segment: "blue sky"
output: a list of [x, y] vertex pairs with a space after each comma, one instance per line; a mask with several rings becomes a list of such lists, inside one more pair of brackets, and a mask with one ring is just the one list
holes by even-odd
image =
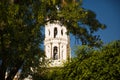
[[104, 30], [101, 30], [96, 33], [99, 34], [100, 34], [101, 38], [104, 42], [105, 43], [112, 42], [110, 41], [116, 40], [120, 40], [120, 0], [83, 0], [83, 7], [87, 9], [89, 9], [95, 12], [97, 16], [97, 19], [102, 23], [106, 25], [108, 27]]
[[[91, 10], [96, 13], [97, 17], [98, 20], [102, 23], [106, 25], [108, 27], [104, 30], [100, 30], [96, 33], [99, 34], [104, 43], [108, 43], [114, 40], [120, 40], [120, 0], [83, 0], [83, 6], [86, 10], [87, 9]], [[72, 46], [75, 44], [72, 42], [71, 45]]]
[[[96, 34], [100, 35], [101, 38], [105, 44], [110, 42], [114, 40], [120, 40], [120, 0], [83, 0], [83, 4], [82, 6], [86, 9], [92, 10], [92, 11], [96, 13], [97, 17], [98, 20], [102, 23], [106, 25], [108, 27], [104, 30], [99, 30]], [[72, 55], [74, 55], [73, 52], [74, 54], [73, 50], [73, 46], [75, 45], [75, 39], [71, 38], [71, 47]]]

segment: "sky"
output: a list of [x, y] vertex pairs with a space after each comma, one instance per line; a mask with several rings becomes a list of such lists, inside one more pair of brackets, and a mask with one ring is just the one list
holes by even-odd
[[114, 40], [120, 40], [120, 0], [83, 0], [83, 6], [85, 9], [89, 9], [95, 12], [97, 16], [97, 19], [102, 23], [106, 25], [108, 27], [104, 30], [101, 30], [96, 33], [99, 34], [100, 34], [101, 38], [102, 39], [104, 43], [108, 43]]
[[[82, 3], [83, 8], [91, 10], [94, 12], [95, 12], [96, 16], [96, 17], [99, 21], [100, 22], [103, 24], [104, 24], [108, 27], [104, 30], [99, 30], [96, 34], [100, 35], [100, 37], [103, 41], [105, 45], [106, 44], [112, 41], [116, 40], [120, 40], [120, 0], [83, 0], [83, 5]], [[72, 55], [74, 55], [73, 48], [75, 44], [75, 38], [74, 40], [71, 36], [71, 51]]]

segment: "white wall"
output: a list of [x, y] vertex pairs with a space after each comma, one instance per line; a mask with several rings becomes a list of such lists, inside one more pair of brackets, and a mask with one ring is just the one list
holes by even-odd
[[[59, 23], [59, 22], [54, 23], [50, 23], [48, 22], [45, 26], [45, 41], [44, 39], [45, 52], [48, 59], [53, 58], [53, 49], [55, 45], [58, 49], [58, 55], [59, 59], [57, 60], [53, 60], [53, 63], [52, 63], [54, 66], [60, 64], [62, 64], [62, 62], [67, 60], [67, 44], [69, 44], [68, 41], [68, 35], [66, 33], [67, 31], [65, 26], [61, 26]], [[57, 31], [57, 35], [55, 39], [54, 37], [54, 28], [56, 27], [58, 32]], [[61, 34], [61, 30], [63, 30], [63, 35]]]

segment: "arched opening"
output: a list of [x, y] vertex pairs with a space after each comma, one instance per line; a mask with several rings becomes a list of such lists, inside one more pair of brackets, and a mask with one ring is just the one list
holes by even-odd
[[53, 60], [57, 60], [58, 58], [58, 50], [56, 46], [53, 48]]
[[63, 28], [61, 31], [61, 35], [63, 35]]
[[57, 32], [57, 28], [55, 26], [54, 31], [54, 38], [56, 38]]
[[50, 37], [50, 30], [48, 30], [48, 33]]

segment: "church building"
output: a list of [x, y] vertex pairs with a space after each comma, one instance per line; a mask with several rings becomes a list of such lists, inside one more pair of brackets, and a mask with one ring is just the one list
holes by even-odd
[[60, 25], [62, 24], [58, 21], [54, 21], [53, 23], [48, 22], [45, 26], [45, 38], [44, 42], [45, 50], [45, 54], [48, 60], [50, 60], [50, 62], [49, 66], [52, 67], [57, 67], [62, 66], [64, 62], [65, 62], [69, 59], [70, 59], [71, 56], [70, 51], [70, 41], [68, 33], [67, 35], [67, 30], [65, 26], [64, 25]]

